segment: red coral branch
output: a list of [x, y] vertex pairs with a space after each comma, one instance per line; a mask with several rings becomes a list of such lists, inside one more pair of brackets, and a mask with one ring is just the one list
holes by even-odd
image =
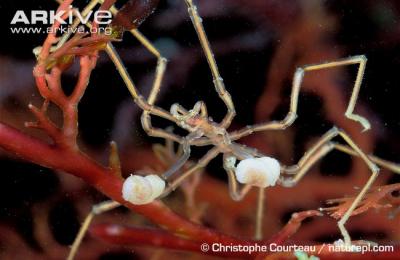
[[202, 242], [185, 239], [160, 230], [145, 228], [128, 227], [120, 225], [103, 223], [101, 224], [94, 225], [90, 229], [90, 233], [95, 236], [100, 238], [102, 240], [115, 245], [143, 245], [168, 248], [173, 249], [196, 252], [207, 254], [222, 256], [248, 257], [251, 255], [246, 252], [233, 252], [229, 251], [225, 252], [221, 251], [219, 252], [211, 250], [207, 251], [201, 251]]
[[172, 212], [170, 209], [160, 202], [155, 202], [147, 205], [137, 206], [129, 203], [122, 198], [122, 180], [113, 173], [111, 169], [103, 167], [91, 159], [81, 152], [73, 149], [56, 147], [45, 143], [32, 137], [25, 135], [16, 129], [0, 123], [0, 147], [11, 153], [16, 155], [25, 160], [50, 168], [61, 170], [69, 173], [81, 178], [107, 196], [129, 208], [135, 212], [144, 216], [156, 224], [169, 230], [174, 233], [190, 237], [198, 241], [210, 242], [233, 243], [247, 243], [247, 242], [228, 235], [225, 235], [200, 225], [192, 223]]
[[202, 249], [201, 244], [205, 242], [211, 247], [213, 243], [219, 243], [232, 246], [261, 245], [268, 245], [272, 243], [279, 245], [283, 243], [296, 232], [301, 225], [302, 221], [309, 217], [322, 216], [322, 215], [319, 211], [311, 210], [293, 214], [290, 220], [280, 232], [268, 240], [260, 241], [238, 241], [235, 243], [225, 243], [225, 241], [213, 242], [197, 240], [190, 238], [183, 238], [167, 233], [164, 231], [152, 229], [145, 229], [133, 227], [127, 227], [122, 225], [102, 223], [104, 224], [95, 224], [90, 228], [90, 232], [95, 236], [105, 241], [115, 245], [131, 245], [142, 244], [146, 245], [166, 247], [170, 248], [224, 256], [247, 257], [258, 254], [260, 252], [248, 252], [244, 250], [239, 251], [231, 250], [227, 250], [226, 252], [209, 250], [205, 252]]
[[303, 220], [310, 217], [318, 216], [322, 216], [322, 213], [318, 211], [314, 210], [308, 210], [310, 211], [306, 211], [295, 213], [293, 213], [291, 218], [289, 221], [281, 231], [270, 239], [271, 243], [273, 242], [279, 244], [283, 243], [299, 229]]
[[[393, 184], [374, 188], [368, 192], [354, 211], [353, 210], [352, 216], [360, 214], [372, 208], [386, 208], [400, 205], [400, 199], [393, 196], [392, 197], [392, 193], [396, 191], [400, 191], [400, 183], [395, 183], [397, 184]], [[323, 210], [328, 212], [330, 215], [336, 219], [340, 219], [345, 213], [354, 201], [355, 197], [350, 197], [346, 198], [334, 199], [326, 201], [329, 204], [338, 204], [327, 208], [323, 208]]]

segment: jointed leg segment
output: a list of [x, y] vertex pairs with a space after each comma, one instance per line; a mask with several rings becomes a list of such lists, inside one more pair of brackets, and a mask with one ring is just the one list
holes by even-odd
[[185, 0], [188, 7], [188, 11], [193, 24], [203, 49], [212, 73], [214, 86], [218, 94], [225, 104], [228, 110], [227, 114], [221, 123], [220, 126], [227, 129], [230, 125], [232, 120], [236, 114], [235, 108], [230, 94], [226, 89], [222, 78], [220, 75], [217, 64], [215, 60], [214, 55], [212, 51], [206, 34], [202, 23], [202, 19], [199, 15], [197, 11], [197, 7], [194, 5], [192, 0]]
[[[399, 174], [400, 172], [400, 165], [386, 160], [380, 158], [373, 155], [368, 155], [368, 158], [374, 163], [381, 167], [389, 170], [395, 173]], [[349, 147], [345, 145], [342, 145], [337, 143], [333, 143], [334, 148], [347, 154], [355, 156], [359, 156], [356, 152]]]
[[370, 129], [370, 124], [367, 119], [359, 115], [353, 113], [358, 97], [367, 60], [363, 54], [359, 56], [354, 56], [336, 61], [313, 65], [307, 65], [296, 70], [293, 80], [290, 105], [289, 111], [286, 117], [281, 121], [275, 121], [253, 125], [254, 126], [249, 126], [241, 130], [233, 132], [231, 135], [232, 140], [236, 140], [255, 132], [267, 130], [277, 130], [284, 129], [291, 125], [295, 120], [297, 116], [298, 101], [301, 85], [306, 71], [307, 72], [355, 64], [359, 65], [356, 79], [348, 106], [345, 113], [345, 116], [350, 119], [360, 122], [364, 129], [364, 131]]
[[252, 186], [248, 184], [244, 185], [242, 189], [239, 189], [239, 183], [238, 183], [234, 172], [235, 168], [235, 166], [236, 158], [230, 155], [225, 154], [224, 157], [223, 165], [228, 175], [229, 191], [230, 195], [233, 200], [238, 201], [242, 200], [247, 193], [251, 190]]
[[[129, 31], [145, 48], [157, 58], [157, 64], [155, 76], [151, 90], [151, 91], [147, 99], [147, 104], [153, 107], [158, 94], [159, 94], [162, 81], [166, 68], [167, 63], [167, 59], [163, 57], [157, 49], [138, 29], [133, 29]], [[178, 142], [179, 137], [173, 134], [162, 129], [158, 129], [153, 127], [151, 123], [151, 109], [143, 109], [141, 120], [144, 130], [151, 136], [152, 136], [170, 139]], [[126, 84], [132, 95], [135, 100], [137, 93], [136, 96], [132, 90], [134, 86], [132, 82]], [[115, 16], [118, 11], [113, 5], [110, 10]], [[167, 119], [171, 120], [170, 114]], [[117, 59], [113, 59], [113, 61], [117, 61]]]
[[361, 150], [345, 132], [335, 127], [329, 131], [304, 155], [296, 166], [285, 169], [291, 174], [296, 174], [291, 180], [283, 180], [282, 183], [285, 186], [292, 186], [300, 180], [311, 166], [335, 147], [334, 143], [330, 142], [335, 136], [341, 136], [351, 148], [353, 153], [357, 154], [367, 165], [370, 169], [372, 173], [367, 182], [364, 186], [342, 218], [338, 221], [338, 225], [344, 238], [346, 245], [350, 245], [351, 241], [350, 237], [344, 226], [354, 210], [360, 202], [375, 180], [379, 173], [379, 169], [375, 163]]
[[[285, 174], [294, 175], [297, 177], [283, 180], [282, 185], [288, 187], [294, 186], [300, 181], [302, 176], [317, 162], [321, 159], [327, 154], [334, 149], [353, 156], [359, 157], [359, 154], [350, 147], [349, 146], [330, 141], [327, 142], [314, 152], [312, 156], [306, 156], [309, 157], [306, 161], [304, 156], [296, 165], [287, 167], [282, 167]], [[379, 166], [395, 173], [400, 174], [400, 165], [380, 158], [373, 155], [368, 155], [368, 158], [374, 163]], [[310, 150], [306, 153], [310, 154]], [[321, 141], [319, 139], [318, 143]]]
[[81, 243], [84, 236], [92, 221], [94, 217], [95, 216], [119, 207], [121, 205], [117, 202], [113, 201], [106, 201], [99, 204], [93, 206], [91, 211], [86, 217], [74, 241], [68, 256], [67, 259], [69, 260], [73, 260]]
[[[176, 121], [174, 117], [168, 112], [146, 101], [138, 92], [134, 84], [122, 62], [119, 56], [114, 48], [111, 43], [108, 43], [106, 49], [109, 56], [113, 62], [131, 94], [135, 102], [143, 109], [145, 113], [142, 118], [143, 128], [148, 130], [148, 134], [155, 137], [159, 137], [173, 140], [174, 141], [180, 143], [182, 142], [182, 138], [172, 133], [166, 131], [162, 129], [158, 129], [152, 128], [151, 124], [148, 117], [148, 114], [153, 114], [174, 122]], [[156, 91], [151, 91], [150, 96], [150, 101], [154, 102], [157, 91], [158, 92], [160, 83], [165, 69], [165, 63], [158, 63], [162, 65], [157, 67], [156, 78], [153, 85], [153, 89]]]
[[161, 196], [162, 197], [167, 195], [171, 192], [175, 190], [183, 181], [197, 171], [203, 168], [214, 158], [220, 153], [219, 149], [215, 147], [210, 150], [194, 165], [185, 172], [180, 175], [179, 177], [170, 182], [168, 186], [165, 190]]
[[183, 141], [182, 147], [183, 155], [162, 175], [163, 179], [167, 180], [168, 179], [173, 175], [178, 172], [179, 168], [180, 170], [188, 160], [190, 156], [190, 146], [186, 140]]

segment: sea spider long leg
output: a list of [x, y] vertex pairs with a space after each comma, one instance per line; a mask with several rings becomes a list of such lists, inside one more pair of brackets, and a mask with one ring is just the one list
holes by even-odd
[[247, 184], [248, 185], [245, 185], [240, 189], [234, 172], [235, 170], [236, 157], [235, 157], [231, 154], [224, 154], [223, 163], [224, 168], [226, 171], [228, 175], [228, 182], [230, 195], [233, 200], [238, 201], [242, 200], [247, 193], [251, 190], [252, 186]]
[[[111, 43], [107, 43], [106, 51], [110, 57], [117, 69], [124, 82], [131, 94], [135, 102], [146, 112], [142, 118], [143, 127], [150, 136], [163, 138], [170, 139], [178, 143], [182, 143], [182, 138], [174, 134], [169, 132], [162, 129], [152, 127], [149, 119], [148, 114], [156, 115], [171, 121], [176, 122], [176, 119], [168, 112], [161, 108], [149, 103], [139, 94], [136, 87], [123, 64], [120, 57]], [[157, 75], [152, 88], [155, 89], [159, 88], [158, 84], [163, 74], [165, 69], [158, 69], [158, 75], [159, 79], [157, 79]], [[153, 99], [154, 94], [149, 96], [154, 100], [149, 100], [154, 102], [155, 96]], [[157, 91], [151, 91], [151, 93], [157, 93]]]
[[220, 153], [220, 151], [218, 147], [213, 147], [215, 148], [210, 149], [201, 159], [190, 168], [186, 171], [182, 173], [179, 177], [170, 182], [168, 186], [165, 190], [161, 197], [163, 197], [167, 195], [171, 192], [175, 190], [179, 185], [194, 173], [203, 168], [214, 158]]
[[296, 166], [297, 170], [295, 171], [293, 179], [284, 181], [281, 183], [285, 186], [292, 186], [300, 180], [311, 166], [319, 159], [332, 149], [335, 146], [330, 147], [326, 145], [334, 138], [338, 136], [342, 137], [344, 140], [352, 149], [367, 165], [370, 169], [372, 173], [367, 182], [357, 196], [349, 208], [343, 216], [337, 223], [342, 234], [346, 245], [350, 246], [351, 242], [351, 239], [348, 232], [344, 226], [354, 210], [360, 202], [373, 183], [377, 177], [379, 173], [379, 169], [377, 165], [356, 145], [349, 135], [346, 134], [343, 130], [333, 127], [332, 129], [322, 136], [320, 140], [307, 151]]
[[121, 205], [117, 202], [113, 201], [105, 201], [103, 202], [92, 206], [91, 212], [87, 215], [72, 245], [67, 260], [73, 260], [81, 243], [84, 236], [90, 224], [95, 216], [111, 210]]
[[185, 0], [188, 7], [188, 11], [197, 34], [205, 54], [210, 67], [213, 78], [213, 82], [216, 90], [220, 97], [223, 101], [227, 107], [228, 111], [220, 126], [225, 129], [229, 127], [236, 113], [234, 105], [230, 94], [226, 89], [222, 78], [220, 75], [217, 64], [215, 60], [214, 55], [212, 51], [206, 34], [202, 24], [202, 19], [199, 15], [197, 11], [197, 7], [194, 5], [192, 0]]
[[[149, 95], [147, 101], [149, 105], [154, 105], [157, 97], [160, 91], [162, 80], [166, 70], [167, 59], [161, 55], [160, 51], [136, 28], [134, 28], [129, 31], [145, 48], [157, 58], [157, 64], [155, 78]], [[163, 129], [155, 128], [152, 126], [150, 114], [150, 110], [144, 110], [141, 117], [142, 125], [145, 131], [151, 136], [153, 136], [170, 139], [179, 142], [180, 137], [164, 130]], [[119, 12], [113, 5], [109, 10], [115, 15]], [[116, 55], [116, 51], [112, 52], [110, 48], [110, 56]], [[120, 59], [115, 59], [115, 63], [119, 63]], [[134, 99], [136, 95], [130, 91]], [[124, 74], [126, 73], [120, 70], [120, 74]]]
[[358, 64], [358, 70], [356, 80], [353, 88], [351, 97], [347, 108], [345, 114], [347, 118], [360, 122], [364, 129], [364, 131], [370, 129], [370, 124], [367, 119], [359, 115], [353, 113], [356, 104], [364, 73], [367, 59], [363, 54], [359, 56], [354, 56], [335, 61], [301, 67], [297, 69], [294, 75], [291, 94], [289, 112], [283, 120], [279, 121], [275, 121], [253, 125], [231, 133], [232, 140], [236, 140], [256, 132], [268, 130], [276, 130], [285, 129], [293, 124], [297, 116], [299, 94], [302, 82], [306, 72], [349, 65]]

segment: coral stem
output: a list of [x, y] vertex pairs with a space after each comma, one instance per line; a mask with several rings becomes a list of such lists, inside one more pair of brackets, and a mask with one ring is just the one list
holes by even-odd
[[65, 171], [83, 179], [88, 184], [92, 185], [107, 196], [149, 219], [160, 226], [165, 228], [176, 234], [184, 235], [198, 241], [206, 242], [237, 243], [246, 243], [246, 241], [227, 235], [218, 232], [193, 223], [172, 212], [170, 209], [160, 202], [155, 202], [147, 205], [139, 206], [132, 205], [123, 199], [121, 194], [122, 186], [122, 180], [112, 173], [110, 169], [101, 166], [82, 153], [73, 149], [56, 147], [45, 143], [29, 136], [10, 126], [0, 123], [0, 147], [11, 153], [25, 160], [47, 167]]

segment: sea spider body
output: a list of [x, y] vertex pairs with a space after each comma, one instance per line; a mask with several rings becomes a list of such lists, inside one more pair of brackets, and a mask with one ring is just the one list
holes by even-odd
[[187, 138], [191, 138], [194, 140], [202, 138], [205, 140], [204, 138], [208, 139], [210, 144], [219, 147], [221, 152], [228, 151], [230, 150], [229, 147], [232, 144], [229, 134], [226, 129], [222, 127], [218, 124], [214, 122], [211, 118], [206, 115], [195, 115], [187, 118], [183, 120], [179, 116], [177, 119], [179, 120], [178, 125], [191, 132], [192, 137], [188, 136]]
[[228, 132], [217, 124], [211, 120], [206, 118], [196, 117], [198, 118], [189, 119], [187, 123], [198, 129], [196, 131], [204, 137], [210, 140], [213, 146], [218, 146], [221, 152], [228, 152], [231, 150], [230, 146], [232, 143]]

